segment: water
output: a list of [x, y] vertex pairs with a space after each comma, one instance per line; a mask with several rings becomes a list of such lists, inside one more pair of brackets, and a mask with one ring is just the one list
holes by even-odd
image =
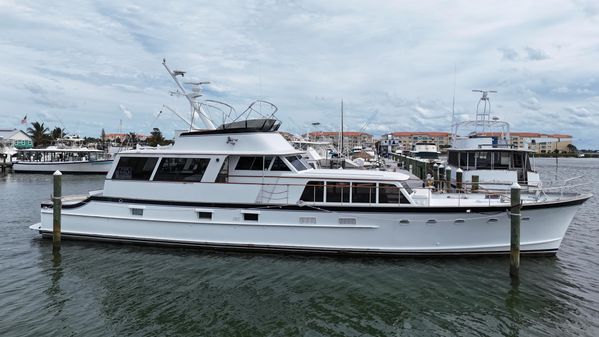
[[[597, 198], [589, 200], [578, 213], [566, 236], [557, 257], [545, 258], [524, 257], [521, 266], [521, 282], [518, 288], [512, 288], [508, 274], [508, 257], [458, 258], [342, 258], [212, 252], [198, 250], [68, 241], [63, 242], [60, 254], [53, 254], [51, 240], [43, 240], [27, 226], [39, 221], [39, 203], [51, 194], [51, 175], [13, 175], [0, 177], [0, 206], [3, 211], [0, 226], [0, 335], [5, 336], [559, 336], [599, 336], [599, 242]], [[599, 159], [559, 159], [560, 178], [584, 174], [590, 184], [584, 188], [599, 195]], [[76, 194], [102, 188], [103, 177], [64, 176], [64, 194]], [[537, 160], [537, 167], [545, 178], [554, 178], [555, 172], [554, 159]]]

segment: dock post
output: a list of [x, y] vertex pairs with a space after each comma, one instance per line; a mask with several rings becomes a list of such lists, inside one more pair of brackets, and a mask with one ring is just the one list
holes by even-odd
[[438, 168], [438, 189], [439, 191], [443, 191], [444, 189], [444, 183], [445, 179], [444, 177], [445, 171], [445, 167], [441, 164]]
[[459, 167], [456, 171], [456, 188], [458, 191], [462, 191], [463, 185], [463, 170], [460, 168]]
[[438, 185], [439, 175], [439, 169], [438, 171], [439, 166], [438, 163], [435, 163], [433, 166], [433, 180], [434, 186], [436, 189]]
[[471, 179], [471, 192], [477, 192], [479, 188], [479, 176], [477, 175], [473, 175]]
[[448, 166], [445, 171], [446, 185], [446, 190], [448, 193], [451, 192], [451, 167]]
[[58, 170], [53, 173], [53, 194], [52, 198], [53, 202], [53, 247], [56, 248], [60, 247], [61, 237], [61, 215], [62, 201], [61, 197], [62, 191], [61, 184], [62, 173]]
[[510, 277], [514, 279], [519, 279], [520, 255], [520, 239], [521, 205], [521, 186], [516, 182], [514, 182], [511, 187], [511, 203], [510, 216], [511, 220], [510, 251]]
[[410, 163], [409, 168], [409, 172], [412, 173], [413, 173], [413, 167]]

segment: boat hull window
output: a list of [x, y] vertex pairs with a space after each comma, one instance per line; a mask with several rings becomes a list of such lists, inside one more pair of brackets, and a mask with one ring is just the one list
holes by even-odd
[[200, 182], [211, 159], [195, 158], [163, 158], [153, 180], [156, 181], [181, 181]]
[[324, 202], [324, 182], [320, 181], [309, 181], [306, 185], [302, 194], [300, 200], [308, 202]]
[[326, 202], [343, 202], [348, 203], [349, 201], [350, 186], [349, 183], [341, 182], [326, 182]]
[[158, 158], [154, 157], [120, 157], [118, 164], [113, 174], [112, 179], [119, 180], [149, 180], [153, 170], [157, 162]]
[[370, 183], [352, 183], [352, 203], [376, 203], [376, 184]]

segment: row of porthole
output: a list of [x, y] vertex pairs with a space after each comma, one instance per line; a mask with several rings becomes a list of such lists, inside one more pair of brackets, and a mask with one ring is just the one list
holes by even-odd
[[[452, 222], [455, 224], [459, 224], [464, 223], [467, 221], [464, 219], [457, 219]], [[435, 224], [439, 222], [435, 219], [430, 219], [426, 221], [426, 224]], [[486, 221], [488, 223], [495, 223], [499, 221], [499, 219], [495, 218], [491, 218]], [[410, 220], [406, 219], [402, 219], [398, 222], [401, 224], [410, 224]], [[521, 221], [529, 221], [531, 217], [522, 217]]]

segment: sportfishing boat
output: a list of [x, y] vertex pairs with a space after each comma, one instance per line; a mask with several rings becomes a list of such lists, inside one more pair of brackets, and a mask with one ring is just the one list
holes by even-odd
[[[179, 93], [188, 99], [193, 109], [189, 131], [179, 134], [173, 147], [162, 149], [137, 149], [118, 153], [112, 168], [107, 174], [103, 190], [63, 200], [61, 236], [67, 238], [248, 250], [359, 254], [498, 254], [510, 252], [509, 195], [459, 191], [452, 193], [438, 193], [426, 188], [412, 189], [406, 183], [410, 176], [397, 172], [338, 169], [314, 169], [304, 161], [299, 152], [277, 132], [281, 124], [275, 117], [276, 106], [266, 114], [253, 103], [240, 115], [216, 127], [203, 109], [197, 82], [191, 95], [186, 92], [177, 78], [184, 72], [172, 70], [163, 62], [165, 67], [180, 89]], [[522, 253], [556, 253], [568, 227], [579, 207], [591, 195], [538, 190], [534, 193], [523, 192], [521, 246]], [[29, 227], [47, 237], [52, 235], [52, 203], [42, 203], [41, 222]], [[193, 127], [193, 115], [198, 115], [205, 125], [203, 129]]]
[[531, 165], [530, 158], [533, 151], [529, 150], [525, 142], [520, 148], [510, 144], [510, 124], [491, 116], [491, 106], [489, 94], [497, 91], [472, 90], [483, 94], [476, 107], [476, 119], [452, 124], [452, 145], [448, 150], [447, 167], [451, 168], [452, 182], [455, 186], [456, 174], [459, 168], [463, 173], [463, 182], [469, 185], [472, 181], [472, 176], [478, 176], [481, 188], [492, 190], [506, 190], [515, 182], [526, 188], [535, 189], [539, 188], [541, 184], [540, 176]]
[[39, 149], [22, 149], [17, 152], [17, 160], [13, 166], [13, 171], [21, 173], [52, 173], [58, 170], [63, 173], [76, 174], [106, 174], [112, 166], [113, 160], [109, 154], [101, 150], [85, 147], [81, 145], [83, 140], [77, 137], [72, 136], [68, 136], [57, 141], [55, 145]]
[[439, 159], [440, 152], [435, 144], [422, 142], [417, 142], [419, 143], [414, 144], [412, 150], [408, 152], [410, 157], [421, 159], [429, 161], [435, 161]]

